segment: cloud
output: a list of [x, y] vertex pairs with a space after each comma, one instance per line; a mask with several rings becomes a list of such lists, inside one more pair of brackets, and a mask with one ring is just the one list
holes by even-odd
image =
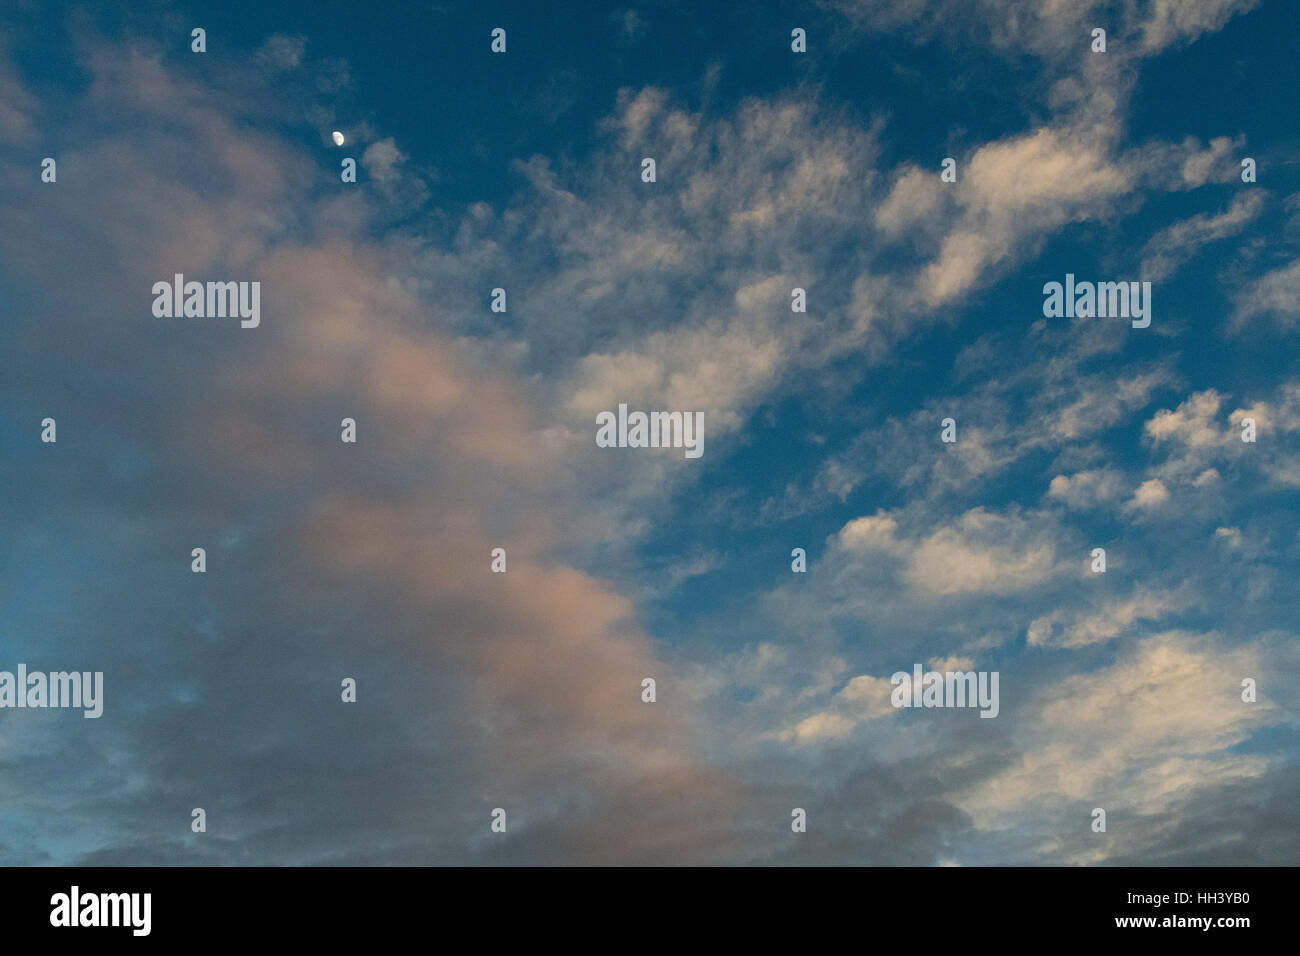
[[1240, 144], [1228, 137], [1216, 137], [1211, 139], [1208, 147], [1202, 151], [1196, 149], [1194, 140], [1188, 140], [1184, 144], [1181, 174], [1183, 184], [1187, 187], [1196, 188], [1212, 182], [1229, 182], [1236, 178], [1240, 168], [1236, 163], [1233, 152]]
[[1300, 317], [1300, 258], [1288, 265], [1278, 268], [1250, 281], [1237, 297], [1231, 321], [1234, 329], [1239, 330], [1250, 320], [1260, 316], [1270, 316], [1282, 331], [1291, 329]]
[[780, 739], [799, 745], [823, 743], [830, 739], [847, 737], [864, 724], [897, 713], [889, 700], [893, 687], [889, 678], [860, 675], [850, 680], [832, 699], [829, 708], [806, 717], [780, 735]]
[[1190, 448], [1198, 448], [1223, 444], [1225, 432], [1214, 425], [1214, 421], [1225, 398], [1213, 388], [1190, 396], [1174, 410], [1161, 409], [1144, 426], [1144, 434], [1156, 443], [1174, 442]]
[[903, 563], [903, 579], [914, 592], [942, 595], [976, 592], [997, 593], [1027, 589], [1057, 573], [1055, 545], [1040, 528], [1027, 519], [1012, 515], [999, 515], [978, 507], [964, 513], [952, 528], [940, 528], [927, 535], [911, 539], [899, 538], [897, 520], [882, 512], [850, 521], [839, 532], [838, 543], [848, 555], [882, 551]]
[[1261, 778], [1269, 761], [1256, 755], [1234, 753], [1230, 748], [1246, 739], [1255, 727], [1279, 720], [1275, 707], [1244, 704], [1240, 699], [1241, 677], [1261, 671], [1258, 649], [1224, 649], [1210, 636], [1166, 631], [1143, 640], [1113, 664], [1090, 674], [1076, 674], [1040, 691], [1019, 729], [1023, 756], [1006, 769], [972, 788], [957, 804], [980, 821], [1010, 820], [1033, 804], [1075, 803], [1086, 817], [1083, 806], [1156, 812], [1183, 793], [1234, 779]]
[[[704, 820], [733, 787], [727, 775], [706, 773], [692, 755], [683, 704], [655, 707], [639, 699], [644, 677], [672, 682], [627, 597], [558, 556], [570, 543], [569, 464], [548, 445], [535, 397], [494, 350], [456, 337], [412, 290], [390, 279], [408, 264], [381, 243], [312, 234], [311, 218], [332, 200], [305, 196], [304, 157], [269, 135], [234, 135], [239, 113], [219, 100], [188, 110], [188, 91], [161, 60], [98, 53], [91, 95], [152, 119], [144, 133], [109, 130], [81, 141], [88, 166], [112, 172], [115, 189], [90, 192], [71, 181], [52, 197], [84, 274], [108, 279], [67, 284], [57, 256], [42, 259], [42, 243], [8, 238], [21, 289], [49, 294], [22, 322], [34, 336], [13, 381], [46, 381], [65, 429], [97, 437], [73, 450], [84, 475], [109, 474], [136, 448], [153, 497], [128, 530], [116, 484], [71, 495], [96, 547], [134, 552], [152, 600], [123, 606], [110, 592], [84, 589], [73, 614], [110, 624], [68, 640], [69, 652], [93, 662], [103, 632], [114, 637], [102, 749], [81, 753], [63, 798], [64, 813], [96, 833], [68, 855], [101, 846], [96, 860], [139, 861], [144, 833], [152, 861], [246, 862], [252, 859], [319, 863], [371, 859], [474, 860], [487, 809], [509, 804], [520, 832], [545, 833], [574, 798], [630, 808], [652, 778], [696, 795], [684, 818]], [[158, 321], [149, 315], [149, 284], [173, 271], [262, 281], [262, 323], [255, 334], [207, 320]], [[669, 830], [651, 827], [629, 842], [602, 840], [555, 852], [586, 861], [656, 859], [676, 853]], [[225, 838], [201, 845], [161, 838], [192, 805], [205, 805]], [[211, 587], [176, 588], [171, 551], [187, 555], [195, 540], [208, 543]], [[24, 822], [35, 819], [40, 777], [20, 768], [9, 783]], [[395, 176], [400, 154], [388, 139], [367, 150], [372, 174]], [[47, 310], [66, 309], [61, 331], [89, 330], [58, 347], [40, 335]], [[352, 712], [335, 697], [342, 675], [357, 677], [360, 701]], [[41, 512], [30, 510], [13, 532], [47, 540]], [[358, 446], [338, 441], [343, 416], [358, 420]], [[509, 572], [490, 573], [489, 552], [504, 543]], [[73, 369], [93, 367], [104, 374], [70, 378]], [[426, 808], [443, 807], [431, 827]]]
[[376, 184], [393, 207], [400, 209], [407, 215], [424, 204], [430, 195], [429, 182], [438, 181], [438, 172], [430, 167], [417, 171], [409, 168], [407, 155], [398, 148], [393, 137], [387, 137], [369, 144], [361, 156], [360, 163], [370, 180]]
[[[1172, 494], [1176, 488], [1213, 490], [1222, 478], [1221, 469], [1231, 466], [1260, 472], [1273, 483], [1288, 487], [1295, 486], [1296, 451], [1291, 436], [1300, 430], [1300, 384], [1285, 381], [1276, 386], [1271, 400], [1257, 400], [1245, 407], [1233, 409], [1221, 422], [1221, 410], [1229, 397], [1213, 389], [1193, 393], [1174, 410], [1160, 409], [1144, 426], [1144, 439], [1165, 457], [1150, 468], [1154, 480]], [[1242, 424], [1248, 418], [1255, 420], [1257, 433], [1270, 436], [1252, 443], [1242, 442]]]
[[266, 39], [259, 50], [253, 56], [254, 62], [267, 68], [270, 72], [275, 73], [296, 69], [302, 64], [306, 49], [306, 37], [277, 34]]
[[[831, 497], [843, 501], [874, 478], [933, 499], [987, 485], [1043, 451], [1068, 449], [1122, 422], [1149, 404], [1155, 392], [1178, 381], [1168, 364], [1112, 365], [1105, 373], [1085, 369], [1100, 357], [1117, 351], [1123, 341], [1097, 324], [1053, 328], [1036, 321], [1022, 337], [985, 337], [959, 355], [953, 365], [958, 379], [973, 378], [973, 386], [928, 399], [920, 409], [866, 427], [840, 450], [828, 454], [810, 488], [793, 486], [784, 500], [765, 503], [765, 514], [773, 519], [807, 511]], [[1072, 500], [1081, 501], [1088, 481], [1098, 482], [1091, 492], [1115, 494], [1118, 474], [1080, 478]], [[956, 417], [958, 441], [948, 444], [938, 441], [939, 423], [946, 417]], [[1055, 484], [1057, 495], [1067, 495], [1065, 479]], [[894, 455], [879, 455], [880, 447], [894, 448]]]
[[1114, 200], [1132, 190], [1131, 175], [1109, 155], [1106, 145], [1082, 129], [1040, 127], [1030, 132], [983, 145], [958, 162], [958, 183], [940, 184], [938, 172], [923, 172], [915, 167], [905, 167], [876, 213], [876, 222], [887, 234], [896, 235], [915, 229], [932, 232], [934, 223], [945, 223], [944, 231], [930, 241], [937, 246], [934, 257], [917, 275], [915, 296], [927, 310], [953, 303], [1035, 249], [1045, 235], [1067, 224], [1099, 216]]
[[1265, 195], [1258, 190], [1237, 195], [1227, 210], [1218, 215], [1200, 214], [1173, 224], [1163, 229], [1149, 240], [1143, 251], [1142, 278], [1147, 281], [1158, 282], [1167, 278], [1188, 261], [1204, 246], [1214, 241], [1237, 234], [1258, 216], [1265, 204]]
[[1105, 468], [1077, 472], [1071, 475], [1060, 474], [1053, 477], [1048, 490], [1048, 497], [1062, 502], [1072, 509], [1088, 509], [1103, 506], [1118, 499], [1123, 494], [1123, 474], [1115, 469]]
[[7, 50], [0, 49], [0, 142], [9, 144], [26, 145], [35, 138], [34, 124], [39, 110], [39, 102], [33, 94], [28, 91], [9, 61]]
[[368, 145], [362, 156], [361, 164], [372, 178], [381, 184], [387, 186], [396, 182], [400, 178], [399, 168], [408, 157], [397, 148], [392, 136]]
[[1159, 50], [1181, 41], [1192, 42], [1205, 33], [1221, 30], [1231, 18], [1254, 9], [1259, 0], [1210, 0], [1193, 4], [1182, 3], [1177, 0], [1156, 0], [1148, 8], [1146, 16], [1141, 25], [1144, 47], [1150, 51]]
[[1243, 537], [1239, 528], [1233, 527], [1218, 527], [1214, 533], [1214, 537], [1218, 540], [1222, 540], [1230, 547], [1234, 549], [1240, 549], [1243, 544]]
[[1112, 640], [1127, 635], [1138, 621], [1156, 622], [1172, 612], [1176, 612], [1189, 606], [1194, 601], [1187, 592], [1162, 591], [1143, 588], [1136, 590], [1129, 598], [1105, 602], [1100, 608], [1081, 612], [1056, 611], [1034, 620], [1028, 627], [1027, 641], [1030, 645], [1075, 648]]
[[1010, 54], [1025, 51], [1050, 60], [1089, 50], [1091, 28], [1099, 23], [1109, 28], [1111, 55], [1127, 53], [1126, 40], [1140, 37], [1140, 45], [1130, 55], [1148, 55], [1182, 42], [1193, 42], [1203, 34], [1221, 29], [1232, 17], [1252, 10], [1259, 0], [1207, 0], [1193, 4], [1172, 0], [1159, 0], [1141, 7], [1127, 4], [1117, 10], [1106, 0], [1042, 3], [1027, 9], [1013, 0], [822, 0], [822, 4], [844, 15], [856, 28], [875, 30], [903, 29], [923, 39], [942, 33], [953, 44], [981, 43]]
[[[1112, 229], [1152, 191], [1190, 189], [1231, 175], [1232, 139], [1121, 146], [1129, 64], [1085, 60], [1091, 6], [915, 3], [850, 10], [860, 22], [921, 35], [982, 28], [999, 51], [1075, 51], [1021, 107], [1033, 120], [961, 149], [958, 184], [904, 160], [885, 118], [864, 119], [810, 86], [713, 110], [667, 88], [625, 89], [582, 149], [510, 163], [511, 196], [424, 207], [433, 175], [401, 137], [357, 124], [367, 182], [319, 191], [320, 161], [294, 131], [331, 115], [350, 68], [307, 61], [301, 38], [273, 37], [244, 65], [216, 58], [202, 78], [146, 42], [84, 46], [88, 84], [55, 118], [0, 71], [0, 135], [76, 143], [59, 161], [102, 177], [69, 176], [44, 194], [6, 190], [0, 250], [17, 307], [3, 333], [14, 362], [2, 425], [21, 480], [4, 504], [6, 531], [24, 556], [6, 618], [19, 654], [56, 646], [112, 674], [111, 710], [92, 740], [30, 721], [5, 730], [6, 859], [122, 863], [612, 863], [1094, 861], [1107, 853], [1054, 839], [1063, 819], [1098, 800], [1134, 807], [1160, 825], [1245, 780], [1288, 794], [1266, 738], [1238, 747], [1277, 716], [1274, 704], [1236, 710], [1240, 675], [1276, 663], [1278, 686], [1291, 678], [1284, 637], [1263, 634], [1288, 570], [1261, 560], [1271, 515], [1184, 511], [1184, 496], [1225, 499], [1246, 472], [1284, 483], [1300, 466], [1265, 441], [1238, 462], [1235, 425], [1249, 413], [1270, 442], [1300, 428], [1300, 399], [1281, 386], [1231, 405], [1226, 385], [1186, 392], [1172, 355], [1147, 360], [1126, 329], [1029, 323], [1011, 333], [973, 326], [972, 301], [1075, 225]], [[672, 458], [599, 455], [591, 416], [620, 403], [705, 411], [710, 444], [703, 468]], [[946, 713], [895, 715], [885, 676], [904, 661], [1002, 670], [1005, 708], [995, 722]], [[201, 320], [150, 321], [148, 287], [174, 272], [263, 282], [263, 323], [254, 335]], [[1127, 521], [1115, 564], [1144, 583], [1110, 593], [1084, 570], [1099, 520], [1136, 485], [1130, 514], [1163, 504], [1201, 551]], [[1129, 11], [1111, 41], [1155, 50], [1193, 39], [1245, 5], [1215, 3], [1188, 17], [1157, 4]], [[1157, 231], [1147, 248], [1163, 264], [1252, 220], [1244, 197], [1227, 210]], [[1234, 633], [1147, 633], [1237, 590], [1244, 594]], [[32, 409], [59, 415], [60, 456], [30, 452]], [[174, 836], [200, 802], [221, 826], [208, 840]], [[66, 768], [56, 810], [72, 842], [49, 829], [48, 766]], [[798, 843], [774, 821], [805, 804], [815, 825]], [[509, 808], [510, 843], [489, 843], [486, 810]], [[508, 275], [510, 313], [488, 314], [482, 296]], [[1188, 398], [1140, 423], [1159, 390], [1177, 385]], [[197, 541], [210, 547], [209, 575], [188, 575], [184, 556]], [[809, 546], [808, 574], [789, 573], [790, 537]], [[26, 160], [1, 159], [7, 183], [33, 179]], [[1127, 424], [1145, 439], [1130, 459], [1116, 458]], [[659, 159], [659, 183], [637, 181], [641, 155]], [[342, 675], [358, 678], [358, 705], [335, 698]], [[959, 442], [938, 442], [938, 421], [956, 416]], [[793, 287], [809, 290], [810, 314], [789, 312]], [[358, 420], [357, 446], [337, 440], [343, 416]], [[926, 337], [959, 333], [952, 361]], [[753, 527], [759, 509], [800, 524]], [[508, 573], [488, 570], [496, 546], [508, 549]], [[644, 678], [658, 680], [659, 701], [640, 701]], [[292, 94], [265, 95], [268, 70]], [[676, 586], [702, 599], [667, 604]], [[818, 442], [766, 444], [814, 431]], [[914, 398], [923, 362], [930, 396]]]
[[1131, 500], [1125, 506], [1126, 510], [1135, 510], [1150, 511], [1160, 507], [1169, 501], [1170, 494], [1165, 484], [1160, 479], [1147, 479], [1135, 491]]

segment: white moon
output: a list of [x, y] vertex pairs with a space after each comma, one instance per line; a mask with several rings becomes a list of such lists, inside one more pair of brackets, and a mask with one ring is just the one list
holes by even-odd
[[344, 137], [342, 133], [338, 131], [334, 131], [332, 135], [333, 140], [336, 146], [342, 146], [344, 143]]

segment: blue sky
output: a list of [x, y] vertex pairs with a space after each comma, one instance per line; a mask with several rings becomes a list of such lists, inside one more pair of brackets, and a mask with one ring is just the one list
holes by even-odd
[[[7, 863], [1296, 864], [1296, 573], [1300, 563], [1300, 384], [1292, 349], [1300, 307], [1300, 165], [1293, 10], [1283, 2], [1224, 0], [1028, 5], [1002, 0], [748, 4], [743, 15], [672, 5], [399, 4], [383, 17], [337, 3], [9, 4], [0, 18], [0, 320], [1, 668], [103, 670], [106, 713], [0, 710], [0, 861]], [[153, 316], [151, 286], [174, 275], [262, 283], [261, 324]], [[916, 665], [1001, 674], [1001, 712], [891, 707], [889, 675]], [[705, 454], [595, 446], [595, 414], [618, 407], [704, 412]], [[1115, 318], [1043, 318], [1043, 286], [1072, 272], [1079, 280], [1152, 282], [1150, 328]], [[357, 419], [358, 443], [339, 442], [341, 418]], [[508, 573], [489, 571], [491, 548], [507, 549]], [[508, 810], [507, 834], [489, 832], [494, 807]], [[492, 28], [507, 29], [507, 53], [489, 52]], [[793, 287], [808, 290], [808, 313], [789, 310]], [[1088, 570], [1093, 547], [1107, 549], [1106, 574]], [[203, 546], [209, 570], [191, 574], [190, 549]], [[340, 701], [341, 678], [357, 679], [357, 703]], [[340, 182], [342, 158], [357, 159], [358, 182]], [[39, 441], [44, 417], [58, 420], [58, 442]], [[208, 832], [190, 831], [191, 808], [207, 810]], [[807, 30], [808, 53], [790, 51], [792, 28]], [[790, 832], [794, 807], [808, 810], [808, 832]], [[192, 28], [207, 30], [207, 53], [190, 52]], [[1090, 51], [1092, 28], [1107, 29], [1107, 52]], [[508, 290], [506, 314], [488, 308], [495, 287]]]

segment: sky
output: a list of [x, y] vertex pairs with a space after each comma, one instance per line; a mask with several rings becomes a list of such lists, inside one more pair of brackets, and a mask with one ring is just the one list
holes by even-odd
[[[0, 670], [103, 672], [103, 710], [0, 708], [0, 865], [1291, 865], [1300, 864], [1297, 573], [1300, 569], [1300, 151], [1294, 6], [1282, 0], [872, 0], [745, 4], [743, 11], [688, 4], [346, 3], [8, 3], [0, 23]], [[705, 450], [597, 446], [597, 415], [618, 408], [702, 413]], [[914, 669], [999, 674], [999, 709], [894, 706], [892, 675]], [[155, 314], [154, 283], [192, 280], [260, 283], [260, 321]], [[1044, 314], [1046, 284], [1149, 281], [1150, 322]]]

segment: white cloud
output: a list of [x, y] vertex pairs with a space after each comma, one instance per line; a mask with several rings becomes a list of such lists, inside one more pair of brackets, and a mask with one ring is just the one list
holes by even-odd
[[[1231, 411], [1223, 422], [1219, 419], [1227, 397], [1212, 389], [1193, 393], [1174, 410], [1162, 409], [1144, 424], [1144, 435], [1154, 448], [1165, 451], [1165, 458], [1150, 469], [1156, 480], [1172, 495], [1178, 488], [1211, 490], [1222, 483], [1223, 475], [1214, 464], [1227, 463], [1258, 469], [1273, 482], [1289, 487], [1295, 486], [1300, 464], [1292, 445], [1287, 444], [1288, 436], [1300, 431], [1300, 383], [1291, 382], [1278, 385], [1272, 397]], [[1255, 421], [1259, 438], [1255, 444], [1242, 443], [1241, 424], [1248, 417]]]
[[265, 67], [272, 72], [281, 72], [296, 69], [301, 65], [306, 49], [306, 37], [277, 34], [268, 38], [254, 56], [254, 61]]
[[882, 512], [847, 523], [838, 535], [839, 544], [848, 552], [882, 551], [896, 558], [903, 565], [903, 579], [915, 593], [945, 595], [971, 592], [1004, 593], [1028, 589], [1058, 573], [1055, 544], [1047, 530], [1024, 517], [999, 515], [977, 507], [963, 514], [952, 527], [945, 527], [915, 538], [899, 538], [897, 520]]
[[1201, 214], [1175, 223], [1161, 230], [1149, 240], [1143, 251], [1141, 273], [1143, 280], [1158, 282], [1168, 277], [1189, 260], [1206, 244], [1238, 233], [1258, 216], [1265, 204], [1265, 193], [1259, 189], [1238, 194], [1227, 210], [1218, 215]]
[[1101, 24], [1109, 30], [1111, 56], [1148, 55], [1182, 42], [1193, 42], [1203, 34], [1221, 29], [1233, 16], [1251, 10], [1259, 0], [1154, 0], [1144, 5], [1126, 4], [1117, 9], [1106, 0], [1043, 0], [1029, 5], [1017, 0], [822, 0], [822, 5], [840, 11], [855, 28], [875, 30], [906, 30], [923, 39], [940, 32], [948, 34], [956, 44], [984, 43], [996, 50], [1039, 55], [1048, 63], [1063, 60], [1074, 63], [1071, 53], [1087, 55], [1091, 27]]
[[1051, 480], [1048, 491], [1048, 497], [1062, 502], [1071, 508], [1080, 510], [1099, 507], [1115, 501], [1124, 493], [1124, 474], [1114, 469], [1102, 468], [1081, 471], [1068, 475], [1063, 474], [1057, 475]]
[[1221, 540], [1233, 549], [1240, 549], [1243, 544], [1243, 537], [1239, 528], [1233, 527], [1217, 527], [1214, 533], [1215, 540]]
[[1108, 641], [1126, 635], [1138, 621], [1156, 622], [1169, 613], [1184, 609], [1194, 602], [1188, 591], [1160, 591], [1142, 588], [1136, 591], [1133, 596], [1122, 600], [1105, 602], [1098, 610], [1081, 612], [1055, 611], [1032, 621], [1028, 629], [1027, 641], [1030, 645], [1075, 648]]
[[893, 686], [888, 678], [860, 675], [852, 679], [835, 696], [828, 707], [800, 720], [792, 727], [779, 735], [780, 739], [798, 744], [819, 743], [848, 736], [865, 723], [894, 714], [895, 709], [889, 700]]
[[1028, 808], [1054, 799], [1139, 812], [1160, 812], [1177, 793], [1263, 773], [1269, 763], [1262, 756], [1233, 754], [1229, 749], [1276, 715], [1274, 705], [1241, 703], [1241, 676], [1263, 672], [1257, 648], [1224, 649], [1217, 636], [1169, 632], [1147, 638], [1112, 665], [1093, 673], [1070, 676], [1041, 690], [1020, 722], [1017, 737], [1023, 755], [1004, 771], [972, 788], [958, 803], [986, 826], [1013, 821]]
[[408, 157], [396, 146], [395, 140], [391, 137], [371, 143], [362, 154], [361, 164], [371, 178], [382, 185], [388, 186], [396, 182], [401, 175], [400, 169]]
[[1158, 479], [1147, 479], [1137, 488], [1132, 498], [1125, 506], [1125, 510], [1137, 510], [1148, 511], [1156, 509], [1168, 502], [1170, 495], [1169, 491], [1165, 484]]
[[1161, 409], [1144, 425], [1144, 433], [1157, 443], [1164, 441], [1174, 441], [1193, 448], [1222, 444], [1226, 433], [1216, 426], [1214, 422], [1225, 397], [1212, 388], [1191, 395], [1173, 411]]
[[1233, 326], [1239, 329], [1249, 320], [1261, 315], [1270, 315], [1285, 330], [1292, 329], [1300, 318], [1300, 258], [1287, 265], [1270, 272], [1250, 282], [1237, 298], [1232, 319]]
[[1181, 41], [1194, 41], [1204, 33], [1218, 31], [1234, 16], [1249, 11], [1257, 5], [1258, 0], [1196, 0], [1192, 3], [1185, 0], [1154, 0], [1146, 7], [1146, 15], [1141, 24], [1144, 47], [1150, 51], [1157, 51]]

